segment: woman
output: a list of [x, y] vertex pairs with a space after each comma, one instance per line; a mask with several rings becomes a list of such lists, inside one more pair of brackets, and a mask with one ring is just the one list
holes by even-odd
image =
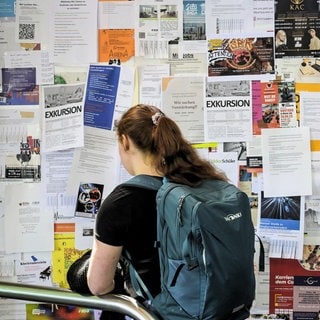
[[[83, 259], [74, 263], [68, 271], [68, 281], [72, 290], [82, 293], [89, 293], [100, 296], [112, 292], [122, 292], [121, 283], [117, 283], [116, 270], [124, 248], [131, 254], [133, 264], [153, 296], [160, 292], [160, 275], [157, 249], [153, 248], [156, 237], [156, 191], [138, 187], [118, 185], [104, 201], [97, 215], [95, 229], [95, 235], [90, 259]], [[220, 173], [208, 162], [200, 158], [197, 152], [184, 138], [177, 124], [154, 106], [140, 104], [131, 108], [123, 114], [118, 124], [117, 129], [119, 152], [122, 163], [128, 173], [134, 176], [143, 174], [157, 177], [161, 180], [164, 176], [170, 181], [195, 186], [199, 184], [206, 179], [213, 179], [227, 180], [224, 174]]]
[[285, 31], [281, 29], [282, 30], [278, 30], [278, 32], [276, 34], [275, 43], [275, 47], [276, 51], [281, 51], [286, 50], [288, 49], [287, 44], [287, 36]]
[[320, 39], [317, 37], [315, 29], [311, 29], [307, 32], [309, 33], [311, 38], [310, 37], [309, 49], [312, 50], [320, 50]]

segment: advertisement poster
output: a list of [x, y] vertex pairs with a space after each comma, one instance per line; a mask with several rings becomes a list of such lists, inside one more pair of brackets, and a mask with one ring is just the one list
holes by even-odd
[[90, 65], [86, 89], [84, 109], [84, 125], [109, 130], [111, 130], [118, 88], [120, 73], [120, 66], [111, 65]]
[[253, 80], [252, 83], [252, 126], [253, 134], [254, 136], [261, 135], [261, 128], [263, 127], [262, 114], [262, 99], [261, 86], [261, 82], [257, 80], [257, 81]]
[[208, 77], [221, 76], [247, 76], [254, 75], [256, 79], [263, 79], [274, 78], [275, 71], [274, 68], [273, 41], [271, 37], [255, 37], [250, 38], [208, 39]]
[[302, 260], [290, 259], [284, 259], [270, 258], [270, 289], [269, 293], [270, 305], [270, 313], [292, 313], [294, 309], [294, 279], [299, 276], [306, 277], [320, 277], [320, 269], [317, 263], [320, 257], [320, 253], [319, 246], [311, 245], [304, 246], [304, 247]]
[[135, 55], [134, 17], [136, 16], [131, 13], [134, 11], [134, 2], [126, 1], [106, 1], [100, 0], [98, 3], [98, 62], [108, 62], [113, 65], [115, 59], [119, 63], [125, 62]]
[[150, 58], [162, 59], [172, 57], [176, 55], [176, 46], [179, 39], [183, 33], [182, 29], [183, 21], [183, 10], [182, 1], [168, 0], [160, 2], [156, 0], [136, 0], [135, 32], [136, 36], [135, 43], [135, 50], [136, 56]]
[[2, 68], [1, 72], [2, 80], [2, 92], [0, 92], [0, 105], [39, 105], [39, 87], [36, 83], [36, 68]]
[[275, 258], [284, 258], [299, 259], [302, 257], [303, 245], [303, 237], [304, 215], [304, 198], [299, 196], [275, 197], [266, 197], [264, 192], [262, 190], [259, 194], [259, 199], [260, 213], [257, 227], [259, 235], [268, 238], [270, 243], [269, 256]]
[[103, 185], [99, 184], [89, 183], [82, 183], [79, 187], [77, 204], [76, 207], [76, 216], [85, 217], [91, 218], [94, 217], [100, 207], [101, 203], [101, 200], [103, 192]]
[[41, 176], [41, 161], [40, 151], [41, 153], [40, 140], [41, 132], [39, 123], [39, 110], [37, 107], [29, 106], [1, 106], [1, 121], [0, 148], [6, 152], [4, 152], [0, 162], [2, 167], [0, 179], [32, 179], [34, 182], [40, 180]]
[[206, 31], [205, 10], [205, 5], [206, 5], [204, 0], [200, 0], [194, 1], [184, 0], [183, 3], [183, 40], [190, 41], [194, 41], [205, 40], [206, 36]]
[[318, 320], [320, 312], [320, 276], [294, 276], [294, 287], [293, 292], [294, 296], [293, 305], [293, 320]]
[[319, 2], [316, 0], [302, 1], [279, 0], [275, 2], [275, 57], [280, 58], [288, 56], [314, 56], [315, 54], [319, 54], [320, 46], [320, 40], [318, 37], [320, 30], [320, 16], [319, 12], [320, 6]]
[[51, 253], [47, 252], [34, 252], [32, 253], [25, 253], [22, 258], [15, 261], [15, 273], [18, 283], [43, 286], [52, 286], [52, 270]]
[[55, 319], [67, 319], [90, 320], [95, 320], [94, 314], [94, 310], [83, 307], [73, 306], [69, 306], [53, 304], [48, 304], [36, 303], [32, 304], [30, 303], [26, 305], [26, 320], [31, 320], [48, 319], [46, 320]]
[[269, 81], [267, 82], [260, 82], [260, 99], [255, 99], [253, 117], [253, 133], [256, 135], [261, 135], [261, 129], [270, 128], [282, 128], [297, 127], [298, 125], [296, 112], [295, 93], [295, 86], [293, 81]]
[[33, 90], [36, 84], [36, 68], [2, 68], [2, 81], [3, 91], [9, 93], [12, 91], [16, 91], [20, 92]]
[[255, 108], [260, 111], [255, 113], [256, 117], [253, 118], [254, 124], [255, 132], [253, 133], [261, 135], [261, 129], [266, 128], [280, 128], [279, 119], [279, 110], [278, 106], [279, 98], [279, 88], [277, 82], [269, 81], [271, 82], [261, 82], [260, 87], [261, 101], [261, 105]]
[[28, 136], [23, 137], [19, 145], [16, 145], [16, 153], [6, 155], [5, 160], [5, 174], [4, 178], [9, 179], [30, 179], [34, 181], [39, 181], [41, 178], [41, 171], [40, 148], [40, 140], [39, 135], [35, 137], [31, 135], [26, 135]]

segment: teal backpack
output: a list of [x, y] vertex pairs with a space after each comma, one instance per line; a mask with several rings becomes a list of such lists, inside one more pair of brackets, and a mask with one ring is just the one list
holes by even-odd
[[165, 181], [162, 185], [158, 179], [144, 175], [137, 175], [124, 184], [157, 190], [158, 234], [157, 245], [159, 249], [161, 280], [161, 293], [155, 297], [151, 296], [135, 269], [130, 265], [130, 275], [132, 284], [137, 293], [149, 300], [151, 304], [164, 320], [185, 320], [190, 319], [215, 320], [234, 319], [239, 320], [248, 318], [250, 308], [255, 296], [254, 255], [255, 232], [252, 221], [249, 200], [246, 194], [233, 185], [223, 181], [215, 180], [208, 180], [195, 188]]

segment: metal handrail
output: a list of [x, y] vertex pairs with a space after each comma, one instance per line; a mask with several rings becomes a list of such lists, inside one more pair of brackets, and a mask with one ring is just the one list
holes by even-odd
[[127, 315], [137, 320], [159, 320], [159, 319], [133, 298], [124, 295], [112, 294], [108, 294], [102, 297], [92, 296], [83, 296], [74, 292], [58, 288], [24, 284], [19, 284], [8, 282], [4, 282], [0, 281], [0, 297], [10, 298], [15, 299], [66, 305], [79, 306], [88, 308], [115, 312]]

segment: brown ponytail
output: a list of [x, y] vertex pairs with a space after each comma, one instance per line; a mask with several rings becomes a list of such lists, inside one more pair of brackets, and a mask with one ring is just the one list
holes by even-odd
[[226, 181], [227, 177], [208, 162], [200, 157], [197, 152], [190, 143], [185, 140], [178, 125], [171, 119], [167, 117], [157, 107], [140, 104], [129, 109], [122, 117], [119, 122], [117, 129], [118, 137], [123, 134], [128, 135], [139, 149], [147, 154], [151, 155], [156, 170], [170, 181], [194, 186], [200, 183], [204, 180], [212, 178]]

